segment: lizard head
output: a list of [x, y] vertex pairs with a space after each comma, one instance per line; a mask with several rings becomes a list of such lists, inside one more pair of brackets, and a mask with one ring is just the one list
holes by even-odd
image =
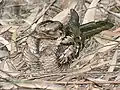
[[56, 38], [60, 37], [63, 33], [63, 29], [61, 28], [63, 28], [63, 24], [58, 21], [54, 21], [48, 20], [46, 21], [41, 22], [43, 23], [38, 24], [35, 30], [38, 37], [39, 35], [39, 38], [50, 38], [48, 39], [52, 38]]

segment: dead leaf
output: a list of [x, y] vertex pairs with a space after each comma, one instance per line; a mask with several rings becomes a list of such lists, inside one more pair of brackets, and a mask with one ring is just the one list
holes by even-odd
[[43, 15], [38, 21], [38, 22], [33, 24], [31, 27], [32, 30], [34, 31], [37, 25], [38, 24], [42, 22], [44, 17]]
[[93, 79], [95, 78], [86, 78], [89, 80], [93, 82], [102, 82], [102, 81], [104, 82], [107, 81], [99, 78]]
[[13, 67], [11, 63], [6, 60], [4, 60], [3, 63], [3, 68], [1, 68], [3, 71], [12, 72], [16, 71]]
[[0, 34], [1, 34], [7, 31], [13, 27], [10, 26], [5, 26], [0, 30]]
[[[48, 83], [44, 81], [30, 81], [30, 80], [25, 81], [25, 80], [16, 80], [16, 81], [14, 80], [14, 81], [12, 81], [12, 83], [9, 82], [10, 83], [4, 84], [3, 89], [16, 89], [17, 88], [14, 84], [15, 84], [21, 87], [31, 88], [31, 89], [34, 89], [34, 88], [39, 88], [39, 89], [50, 89], [50, 90], [66, 90], [65, 87], [63, 87], [61, 85], [55, 85], [56, 84]], [[15, 83], [13, 84], [13, 83]], [[7, 87], [8, 86], [8, 87]]]
[[97, 51], [99, 52], [104, 52], [112, 49], [116, 47], [119, 43], [118, 43], [120, 40], [120, 38], [119, 38], [114, 41], [118, 41], [116, 42], [112, 41], [112, 42], [106, 44], [102, 43], [105, 45], [100, 49]]
[[94, 21], [95, 17], [95, 15], [96, 7], [98, 3], [100, 0], [93, 0], [88, 9], [83, 20], [83, 24], [93, 21]]
[[31, 15], [26, 19], [23, 20], [28, 23], [30, 26], [32, 24], [38, 13], [39, 9], [39, 7], [36, 7], [33, 11]]
[[9, 82], [10, 83], [5, 83], [2, 85], [2, 89], [9, 90], [14, 88], [18, 88], [16, 86]]
[[2, 20], [0, 18], [0, 24], [4, 26], [7, 26], [8, 24]]
[[[85, 56], [87, 57], [80, 59], [82, 60], [77, 60], [70, 65], [70, 68], [73, 68], [75, 65], [77, 69], [78, 68], [82, 68], [87, 64], [94, 58], [95, 54], [91, 54], [93, 55]], [[77, 67], [76, 65], [80, 62], [81, 64], [82, 62], [82, 65]]]
[[52, 20], [55, 21], [59, 21], [64, 24], [68, 21], [68, 16], [70, 9], [66, 8], [68, 9], [65, 9], [54, 17]]
[[120, 79], [120, 72], [117, 74], [117, 78], [116, 76], [115, 81], [119, 81]]
[[101, 90], [98, 88], [94, 88], [94, 87], [90, 90]]
[[[8, 75], [0, 71], [0, 76], [2, 76], [4, 78], [10, 77]], [[0, 64], [1, 66], [1, 62]]]
[[59, 3], [60, 3], [60, 7], [63, 9], [64, 9], [70, 6], [70, 4], [74, 2], [75, 1], [77, 0], [60, 0]]
[[77, 4], [78, 1], [74, 0], [72, 0], [72, 1], [68, 8], [65, 9], [54, 17], [52, 20], [55, 21], [59, 21], [64, 24], [68, 21], [68, 15], [70, 11], [70, 9], [74, 9]]
[[20, 27], [18, 26], [10, 26], [11, 28], [10, 27], [9, 32], [13, 33], [14, 32]]
[[102, 31], [101, 34], [113, 37], [120, 36], [120, 32], [115, 31], [105, 30], [106, 31]]
[[2, 37], [0, 37], [0, 43], [4, 44], [7, 48], [10, 52], [11, 50], [11, 44], [6, 40]]
[[[112, 38], [109, 38], [109, 37], [103, 37], [103, 38], [100, 37], [98, 36], [94, 36], [95, 40], [99, 43], [103, 45], [105, 45], [110, 42], [109, 40]], [[105, 38], [104, 40], [103, 38]], [[106, 40], [107, 39], [107, 40]]]
[[112, 61], [111, 59], [109, 63], [110, 65], [110, 66], [108, 70], [108, 72], [113, 72], [115, 68], [115, 66], [117, 62], [118, 55], [118, 51], [116, 50], [112, 59]]
[[0, 76], [4, 77], [5, 78], [11, 76], [17, 76], [19, 74], [10, 62], [8, 62], [9, 59], [5, 60], [3, 60], [0, 64], [0, 70], [1, 68], [0, 72]]
[[9, 55], [9, 52], [7, 51], [0, 50], [0, 58], [5, 57]]
[[[85, 67], [77, 71], [77, 72], [74, 72], [72, 73], [73, 76], [74, 74], [78, 74], [78, 73], [84, 73], [89, 71], [95, 68], [97, 68], [107, 64], [109, 63], [109, 61], [106, 61], [96, 65], [93, 65], [91, 64], [91, 65], [89, 64], [89, 66], [86, 66]], [[91, 66], [92, 65], [92, 66]]]
[[110, 50], [117, 46], [118, 43], [116, 42], [109, 42], [111, 43], [107, 43], [107, 44], [102, 47], [104, 48], [99, 49], [98, 52], [101, 52], [99, 53], [104, 52]]
[[90, 61], [94, 58], [95, 54], [90, 54], [92, 55], [89, 55], [82, 59], [82, 61], [86, 62], [84, 61]]
[[120, 27], [115, 30], [112, 32], [119, 32], [120, 34]]
[[120, 5], [120, 0], [115, 0], [118, 5]]

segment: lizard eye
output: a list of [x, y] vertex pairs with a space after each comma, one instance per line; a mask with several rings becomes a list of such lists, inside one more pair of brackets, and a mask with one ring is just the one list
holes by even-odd
[[81, 37], [76, 37], [75, 39], [77, 40], [81, 40]]

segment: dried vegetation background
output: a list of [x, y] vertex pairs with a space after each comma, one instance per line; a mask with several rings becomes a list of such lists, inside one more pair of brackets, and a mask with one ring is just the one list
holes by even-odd
[[[0, 0], [0, 89], [21, 90], [79, 90], [120, 90], [120, 46], [119, 44], [120, 40], [119, 36], [120, 36], [120, 0]], [[43, 64], [45, 70], [41, 69], [42, 67], [41, 63], [38, 62], [37, 53], [36, 55], [37, 50], [36, 45], [37, 40], [31, 37], [33, 36], [37, 36], [34, 32], [34, 35], [32, 33], [40, 22], [47, 20], [59, 21], [65, 25], [68, 22], [70, 9], [74, 9], [73, 8], [77, 11], [79, 15], [80, 23], [81, 24], [87, 23], [93, 21], [98, 21], [108, 19], [115, 25], [111, 30], [106, 30], [90, 38], [85, 41], [85, 46], [81, 52], [80, 51], [79, 57], [75, 59], [73, 63], [71, 63], [68, 70], [61, 72], [54, 63], [51, 58], [54, 58], [54, 55], [50, 56], [42, 55], [42, 61], [46, 63]], [[38, 45], [39, 48], [46, 47], [48, 43], [54, 44], [58, 42], [53, 42], [49, 40], [45, 41], [42, 41], [42, 45]], [[52, 46], [51, 45], [50, 49], [55, 51], [56, 47]], [[30, 50], [33, 51], [34, 52], [30, 52]], [[47, 56], [47, 61], [46, 59]]]

